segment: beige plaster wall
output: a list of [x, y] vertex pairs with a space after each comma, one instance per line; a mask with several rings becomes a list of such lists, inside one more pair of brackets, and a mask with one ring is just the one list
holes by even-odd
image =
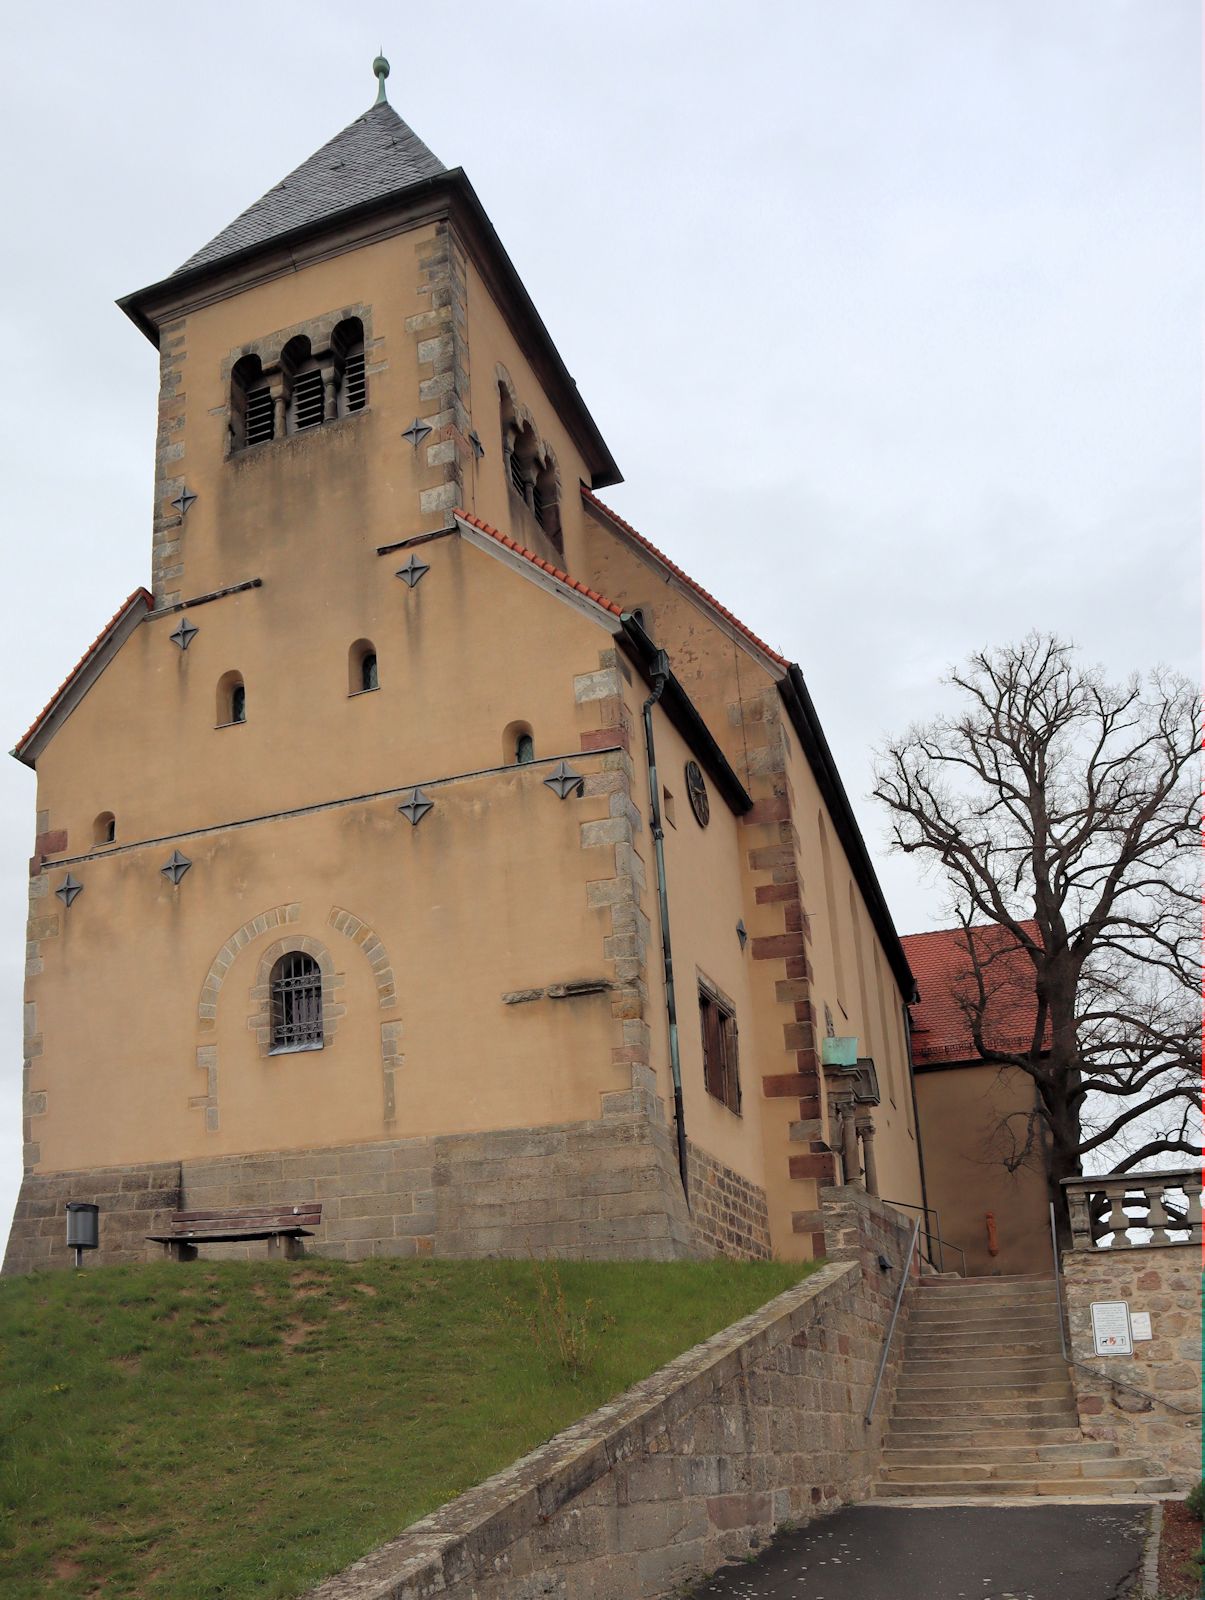
[[[69, 835], [69, 853], [47, 867], [38, 908], [38, 955], [30, 976], [34, 1142], [45, 1170], [360, 1140], [403, 1130], [426, 1133], [596, 1118], [600, 1094], [629, 1088], [629, 1076], [611, 1066], [614, 1025], [607, 994], [525, 1008], [502, 1005], [503, 992], [609, 974], [602, 950], [610, 915], [587, 901], [587, 883], [615, 875], [613, 849], [582, 847], [581, 824], [610, 816], [607, 794], [562, 802], [542, 784], [548, 767], [499, 768], [504, 726], [518, 716], [532, 722], [539, 757], [567, 754], [587, 777], [609, 758], [579, 751], [580, 729], [597, 721], [597, 709], [574, 700], [574, 674], [595, 671], [608, 631], [453, 536], [426, 548], [433, 569], [413, 592], [377, 565], [370, 600], [333, 586], [326, 608], [306, 607], [314, 638], [294, 639], [271, 587], [199, 610], [204, 627], [185, 654], [167, 640], [168, 619], [143, 624], [50, 745], [39, 766], [40, 804]], [[322, 1053], [263, 1058], [251, 1027], [262, 952], [284, 936], [311, 939], [330, 954], [334, 1035]], [[248, 723], [215, 730], [212, 708], [217, 676], [233, 661], [245, 666]], [[348, 698], [345, 647], [359, 635], [373, 636], [380, 652], [381, 690]], [[367, 926], [386, 953], [392, 980], [385, 994], [363, 949], [331, 922], [340, 909]], [[75, 860], [70, 850], [102, 808], [118, 816], [118, 845]], [[225, 972], [215, 1018], [202, 1015], [206, 974], [241, 928], [247, 940]], [[429, 783], [437, 806], [416, 829], [397, 813], [400, 786]], [[386, 1056], [405, 1055], [404, 1089], [392, 1118], [385, 1103]], [[62, 859], [86, 887], [69, 910], [48, 890], [63, 878]], [[194, 864], [176, 888], [159, 871], [175, 844]], [[217, 1050], [217, 1118], [210, 1104], [208, 1048]]]
[[[339, 561], [346, 583], [356, 583], [354, 555], [369, 555], [373, 546], [419, 531], [415, 490], [439, 485], [443, 472], [399, 435], [412, 419], [434, 409], [420, 398], [420, 374], [406, 320], [430, 310], [417, 253], [435, 240], [435, 225], [428, 224], [350, 253], [310, 264], [192, 312], [173, 327], [173, 338], [184, 340], [180, 471], [197, 497], [181, 529], [181, 593], [184, 598], [260, 575], [303, 574], [316, 561], [322, 571]], [[279, 346], [297, 328], [342, 309], [357, 312], [367, 307], [369, 405], [361, 414], [227, 458], [229, 369], [244, 347], [280, 333]]]
[[[765, 1184], [760, 1078], [765, 1042], [755, 1002], [750, 947], [742, 949], [735, 928], [742, 915], [741, 824], [708, 778], [710, 821], [705, 829], [698, 825], [686, 794], [685, 765], [693, 757], [683, 738], [663, 716], [654, 724], [660, 784], [672, 794], [676, 823], [665, 822], [664, 849], [671, 921], [685, 1120], [690, 1139], [761, 1186]], [[698, 997], [700, 975], [710, 979], [734, 1004], [738, 1023], [742, 1102], [739, 1116], [706, 1091]], [[637, 783], [644, 818], [652, 937], [648, 957], [649, 1012], [659, 1091], [669, 1097], [668, 1040], [660, 928], [654, 881], [652, 840], [648, 836], [649, 803], [642, 728], [638, 732]]]
[[[1039, 1151], [1013, 1174], [1003, 1164], [1007, 1143], [1000, 1137], [1001, 1122], [1010, 1114], [1021, 1120], [1034, 1106], [1034, 1088], [1031, 1078], [1015, 1069], [978, 1066], [920, 1070], [916, 1077], [929, 1203], [939, 1212], [942, 1235], [966, 1251], [966, 1270], [971, 1276], [1051, 1272], [1052, 1264], [1047, 1188]], [[990, 1255], [986, 1219], [988, 1213], [995, 1215], [998, 1254]], [[946, 1265], [957, 1270], [961, 1263], [953, 1256]]]
[[[516, 719], [532, 723], [538, 757], [576, 751], [589, 714], [574, 703], [573, 677], [598, 669], [598, 651], [611, 643], [606, 629], [511, 573], [455, 535], [418, 547], [431, 569], [413, 590], [395, 576], [402, 557], [350, 556], [331, 538], [312, 560], [291, 560], [283, 532], [275, 549], [266, 535], [262, 588], [216, 601], [189, 613], [200, 631], [185, 652], [169, 640], [179, 617], [164, 616], [142, 623], [38, 759], [39, 809], [69, 835], [66, 855], [91, 849], [93, 818], [103, 810], [116, 814], [118, 845], [500, 765], [514, 755], [504, 751], [503, 730]], [[349, 696], [348, 652], [363, 637], [377, 646], [380, 690]], [[242, 673], [247, 693], [247, 721], [240, 726], [216, 726], [218, 682], [231, 669]]]

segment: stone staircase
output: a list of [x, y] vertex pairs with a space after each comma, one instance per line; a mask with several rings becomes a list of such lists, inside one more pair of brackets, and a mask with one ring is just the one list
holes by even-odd
[[1152, 1495], [1173, 1489], [1173, 1479], [1157, 1476], [1146, 1460], [1122, 1457], [1116, 1444], [1083, 1439], [1068, 1367], [1061, 1354], [1054, 1283], [1051, 1277], [1020, 1276], [963, 1280], [941, 1277], [920, 1280], [908, 1327], [875, 1498], [956, 1499], [991, 1497]]

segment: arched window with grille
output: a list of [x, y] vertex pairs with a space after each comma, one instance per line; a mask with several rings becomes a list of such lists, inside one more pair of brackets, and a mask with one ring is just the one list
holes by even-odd
[[317, 961], [305, 952], [293, 951], [282, 956], [273, 967], [270, 982], [271, 1028], [271, 1049], [273, 1053], [290, 1051], [322, 1049], [324, 1043], [322, 1011], [322, 975]]

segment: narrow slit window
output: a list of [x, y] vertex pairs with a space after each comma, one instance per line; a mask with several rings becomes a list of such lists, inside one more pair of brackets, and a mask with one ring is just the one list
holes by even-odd
[[349, 649], [348, 664], [348, 693], [354, 695], [379, 689], [378, 657], [375, 646], [371, 640], [362, 638], [354, 642]]
[[246, 721], [246, 696], [244, 683], [240, 672], [235, 669], [224, 674], [218, 682], [216, 700], [216, 723], [219, 728]]
[[113, 844], [116, 840], [116, 822], [114, 814], [110, 812], [101, 812], [94, 821], [93, 838], [95, 845]]
[[515, 764], [530, 764], [535, 760], [534, 747], [534, 741], [531, 734], [524, 732], [517, 737], [515, 749]]
[[273, 1051], [310, 1050], [323, 1048], [322, 989], [321, 971], [316, 961], [305, 952], [290, 952], [280, 958], [273, 969], [270, 983], [271, 1001], [271, 1047]]

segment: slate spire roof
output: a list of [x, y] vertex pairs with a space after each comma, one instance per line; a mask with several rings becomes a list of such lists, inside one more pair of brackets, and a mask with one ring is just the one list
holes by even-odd
[[378, 199], [448, 170], [386, 101], [375, 104], [239, 216], [176, 270], [179, 274], [225, 258], [361, 204]]

